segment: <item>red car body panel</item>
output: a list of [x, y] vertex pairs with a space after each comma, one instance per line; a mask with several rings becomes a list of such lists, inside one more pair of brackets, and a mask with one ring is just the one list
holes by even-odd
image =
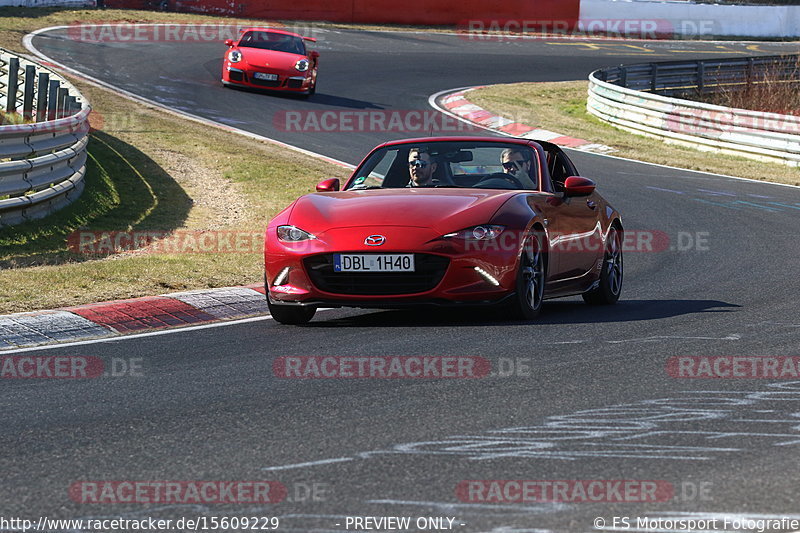
[[[257, 27], [243, 29], [240, 38], [233, 42], [225, 53], [222, 68], [222, 83], [226, 85], [307, 94], [315, 89], [318, 65], [318, 53], [306, 50], [307, 54], [300, 54], [250, 47], [240, 46], [243, 37], [250, 31], [257, 31], [289, 36], [304, 39], [301, 35], [286, 31], [277, 29]], [[276, 80], [260, 80], [255, 77], [256, 73], [268, 74], [277, 76]], [[304, 59], [310, 63], [306, 71], [300, 71], [295, 68], [298, 62]], [[241, 60], [237, 62], [232, 62], [229, 55], [234, 51], [241, 52]]]
[[[545, 145], [551, 150], [555, 145], [518, 139], [450, 137], [397, 141], [380, 145], [373, 152], [386, 146], [451, 141], [479, 142], [526, 145], [536, 151], [538, 171], [543, 178], [538, 191], [464, 188], [393, 188], [311, 193], [300, 198], [270, 221], [265, 236], [265, 275], [268, 297], [275, 303], [367, 307], [394, 307], [406, 304], [435, 303], [445, 304], [498, 302], [514, 293], [523, 239], [534, 227], [543, 233], [550, 249], [547, 276], [546, 297], [583, 293], [598, 282], [606, 237], [612, 224], [622, 225], [620, 215], [596, 192], [574, 198], [552, 192]], [[446, 265], [440, 273], [431, 275], [431, 285], [415, 291], [387, 288], [378, 294], [331, 290], [320, 276], [326, 266], [319, 259], [337, 253], [378, 253], [420, 254]], [[488, 224], [506, 227], [497, 242], [480, 245], [448, 235], [474, 226]], [[313, 235], [314, 239], [292, 243], [278, 239], [277, 228], [284, 225], [295, 226]], [[379, 250], [366, 244], [365, 239], [372, 235], [382, 235], [386, 240]], [[497, 281], [492, 284], [478, 269]], [[359, 173], [357, 168], [345, 186]]]
[[[461, 224], [469, 224], [476, 217], [488, 220], [503, 203], [515, 195], [516, 191], [491, 191], [488, 195], [486, 190], [439, 190], [422, 188], [413, 190], [401, 189], [390, 189], [363, 191], [356, 190], [333, 193], [321, 193], [306, 195], [296, 202], [292, 223], [317, 235], [333, 222], [338, 228], [398, 225], [398, 212], [402, 213], [406, 225], [428, 227], [443, 232]], [[435, 212], [436, 218], [430, 216]]]

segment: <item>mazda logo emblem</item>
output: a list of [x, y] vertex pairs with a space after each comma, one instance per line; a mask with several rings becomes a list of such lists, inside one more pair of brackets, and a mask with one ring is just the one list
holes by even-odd
[[365, 238], [364, 244], [370, 246], [379, 246], [385, 243], [386, 238], [381, 235], [371, 235]]

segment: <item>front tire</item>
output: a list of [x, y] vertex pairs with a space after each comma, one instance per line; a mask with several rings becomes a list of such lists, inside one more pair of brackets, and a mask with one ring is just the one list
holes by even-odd
[[305, 93], [301, 93], [301, 95], [304, 99], [308, 99], [316, 93], [316, 81], [315, 79], [313, 83]]
[[620, 297], [623, 279], [622, 236], [622, 231], [613, 226], [609, 231], [603, 261], [603, 265], [598, 286], [582, 295], [585, 302], [591, 305], [608, 305], [616, 303]]
[[288, 305], [273, 303], [268, 296], [267, 300], [269, 311], [274, 320], [282, 324], [289, 325], [298, 325], [307, 323], [312, 319], [316, 311], [316, 307], [312, 306]]
[[510, 305], [509, 310], [511, 317], [524, 320], [531, 320], [537, 317], [541, 310], [545, 288], [546, 268], [544, 237], [539, 233], [533, 233], [526, 238], [521, 255], [517, 275], [515, 296]]

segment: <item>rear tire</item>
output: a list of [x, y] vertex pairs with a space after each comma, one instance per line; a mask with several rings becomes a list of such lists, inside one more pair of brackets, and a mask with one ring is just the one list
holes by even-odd
[[307, 323], [312, 319], [316, 311], [316, 307], [312, 306], [288, 305], [283, 305], [274, 303], [267, 297], [268, 307], [271, 315], [276, 322], [287, 325], [298, 325]]
[[529, 235], [524, 242], [517, 273], [515, 296], [510, 304], [508, 311], [512, 318], [526, 320], [531, 320], [537, 317], [541, 310], [545, 288], [546, 272], [546, 267], [544, 238], [541, 233], [536, 232]]
[[609, 231], [603, 261], [603, 266], [601, 270], [599, 284], [596, 288], [581, 295], [587, 304], [594, 305], [608, 305], [615, 304], [620, 297], [623, 279], [622, 236], [622, 231], [613, 226]]

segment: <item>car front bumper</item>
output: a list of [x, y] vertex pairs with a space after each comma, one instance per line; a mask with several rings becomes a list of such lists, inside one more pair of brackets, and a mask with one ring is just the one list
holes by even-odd
[[310, 89], [312, 82], [312, 78], [310, 74], [304, 75], [289, 75], [285, 73], [277, 73], [277, 80], [263, 80], [259, 79], [254, 76], [258, 71], [232, 67], [226, 67], [223, 72], [222, 82], [227, 85], [243, 87], [283, 91], [294, 92], [305, 92]]
[[[416, 271], [412, 273], [383, 273], [373, 272], [355, 273], [335, 272], [331, 263], [334, 252], [324, 251], [301, 254], [279, 253], [268, 243], [265, 258], [266, 292], [274, 303], [345, 307], [390, 308], [417, 305], [460, 305], [497, 303], [512, 295], [516, 288], [516, 273], [519, 255], [516, 251], [500, 252], [489, 254], [463, 251], [437, 243], [431, 243], [422, 250], [410, 250], [394, 249], [387, 253], [398, 254], [407, 253], [414, 254]], [[363, 250], [342, 250], [342, 253], [368, 253]]]

